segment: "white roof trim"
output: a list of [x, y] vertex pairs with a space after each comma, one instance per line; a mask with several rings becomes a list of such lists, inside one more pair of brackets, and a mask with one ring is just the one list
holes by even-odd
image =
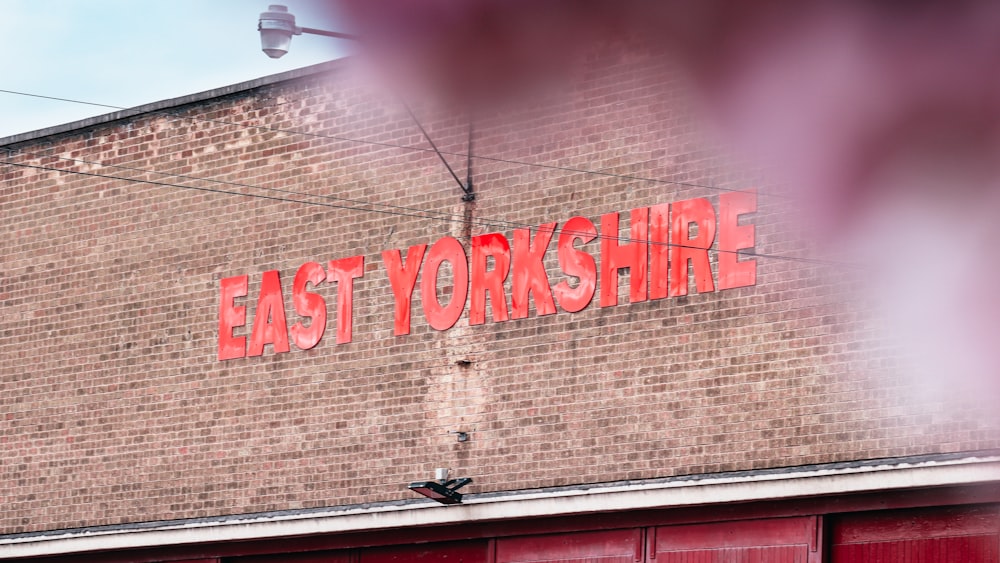
[[563, 516], [602, 512], [665, 508], [870, 492], [1000, 482], [1000, 455], [937, 461], [806, 470], [670, 481], [498, 495], [468, 496], [462, 505], [444, 506], [432, 502], [415, 504], [364, 507], [297, 514], [265, 515], [234, 520], [167, 522], [160, 526], [144, 528], [81, 530], [0, 538], [0, 559], [78, 553], [100, 550], [121, 550], [203, 543], [255, 540], [308, 535], [380, 530], [435, 525], [462, 524], [503, 519]]

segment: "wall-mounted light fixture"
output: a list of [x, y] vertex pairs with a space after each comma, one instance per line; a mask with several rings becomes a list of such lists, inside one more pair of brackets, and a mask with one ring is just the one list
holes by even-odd
[[458, 504], [462, 502], [462, 494], [457, 492], [458, 489], [472, 482], [472, 478], [464, 478], [448, 480], [449, 469], [439, 467], [436, 471], [436, 480], [413, 482], [408, 485], [409, 489], [442, 504]]
[[295, 16], [288, 12], [287, 6], [281, 5], [270, 5], [267, 11], [260, 14], [258, 29], [260, 33], [262, 50], [271, 58], [280, 58], [288, 52], [292, 36], [305, 33], [345, 39], [357, 40], [357, 36], [348, 34], [304, 27], [298, 27], [295, 22]]

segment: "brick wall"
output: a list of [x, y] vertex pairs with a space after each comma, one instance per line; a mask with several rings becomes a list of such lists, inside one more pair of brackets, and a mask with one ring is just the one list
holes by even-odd
[[[756, 286], [629, 304], [629, 275], [619, 276], [619, 306], [536, 316], [469, 327], [467, 311], [450, 331], [434, 331], [424, 319], [419, 288], [413, 295], [411, 334], [394, 336], [392, 292], [380, 252], [455, 237], [468, 246], [470, 236], [545, 223], [622, 211], [622, 236], [627, 236], [630, 209], [702, 196], [718, 205], [721, 190], [759, 188], [758, 212], [743, 219], [756, 225], [756, 252], [801, 259], [813, 252], [789, 219], [789, 202], [755, 173], [746, 172], [699, 138], [681, 85], [659, 63], [640, 52], [609, 48], [587, 61], [575, 90], [555, 93], [537, 106], [480, 115], [475, 130], [475, 203], [463, 202], [459, 188], [432, 152], [397, 147], [428, 147], [395, 99], [362, 85], [346, 62], [327, 72], [5, 147], [5, 160], [59, 171], [0, 165], [0, 385], [0, 533], [358, 503], [411, 498], [404, 485], [443, 466], [475, 479], [471, 493], [1000, 447], [983, 405], [950, 404], [911, 392], [863, 299], [848, 294], [860, 272], [795, 260], [758, 257]], [[290, 288], [298, 266], [359, 255], [365, 256], [365, 277], [355, 280], [353, 341], [335, 344], [337, 286], [327, 283], [315, 290], [327, 299], [331, 325], [316, 348], [224, 361], [216, 359], [220, 279], [248, 274], [247, 328], [252, 324], [263, 271], [280, 270], [289, 325], [297, 321]], [[460, 112], [417, 104], [416, 111], [443, 151], [465, 153], [467, 117]], [[553, 240], [545, 262], [553, 285], [562, 279]], [[463, 179], [466, 159], [454, 154], [448, 158]], [[651, 181], [567, 170], [597, 170]], [[470, 441], [460, 443], [450, 431], [469, 432]], [[598, 255], [598, 239], [582, 247]]]

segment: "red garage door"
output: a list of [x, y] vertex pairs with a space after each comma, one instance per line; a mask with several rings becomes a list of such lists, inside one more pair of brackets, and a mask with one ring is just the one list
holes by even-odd
[[429, 563], [433, 562], [452, 563], [486, 563], [488, 559], [488, 543], [485, 539], [480, 541], [432, 543], [428, 544], [361, 549], [360, 554], [360, 563], [396, 563], [419, 562]]
[[226, 563], [230, 561], [236, 561], [240, 563], [354, 563], [354, 559], [350, 551], [320, 551], [309, 553], [291, 553], [280, 555], [260, 555], [229, 560]]
[[642, 529], [627, 529], [604, 531], [542, 535], [498, 539], [496, 545], [496, 563], [530, 563], [534, 562], [557, 563], [636, 563], [642, 561]]
[[649, 561], [657, 563], [818, 563], [822, 560], [818, 542], [817, 517], [802, 517], [670, 526], [664, 526], [651, 530], [649, 542]]
[[1000, 508], [994, 505], [972, 508], [942, 508], [847, 515], [836, 519], [832, 528], [832, 563], [1000, 563]]
[[355, 563], [350, 551], [344, 550], [339, 551], [332, 551], [290, 554], [270, 555], [243, 557], [228, 561], [237, 561], [240, 563]]

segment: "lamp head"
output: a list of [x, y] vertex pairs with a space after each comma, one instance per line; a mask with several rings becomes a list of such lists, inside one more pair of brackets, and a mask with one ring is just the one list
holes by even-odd
[[288, 52], [292, 36], [300, 33], [295, 23], [295, 16], [289, 13], [287, 7], [283, 5], [270, 5], [267, 11], [260, 14], [258, 29], [260, 33], [262, 50], [271, 58], [280, 58]]
[[458, 492], [458, 489], [472, 482], [472, 478], [466, 478], [447, 480], [448, 473], [447, 469], [440, 468], [436, 470], [437, 480], [413, 482], [407, 486], [410, 490], [443, 504], [449, 505], [462, 503], [462, 494]]
[[460, 504], [462, 501], [462, 494], [452, 489], [437, 481], [411, 482], [408, 487], [410, 490], [443, 504]]

